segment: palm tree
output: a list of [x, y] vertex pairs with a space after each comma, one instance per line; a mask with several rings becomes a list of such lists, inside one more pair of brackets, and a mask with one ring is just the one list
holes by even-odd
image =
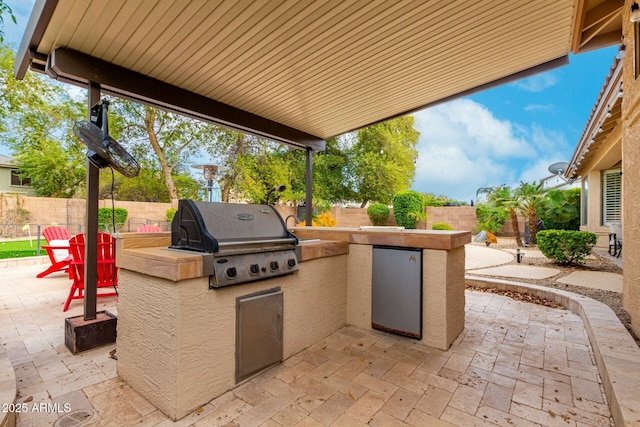
[[520, 207], [520, 201], [517, 192], [512, 190], [509, 186], [504, 185], [499, 187], [493, 187], [492, 191], [487, 192], [487, 200], [492, 203], [497, 207], [502, 208], [508, 211], [510, 218], [515, 239], [518, 247], [523, 247], [521, 234], [519, 228], [517, 213]]
[[542, 207], [545, 202], [545, 196], [547, 192], [542, 182], [537, 184], [533, 183], [527, 183], [521, 182], [521, 185], [514, 191], [519, 201], [519, 211], [528, 221], [528, 225], [530, 238], [530, 242], [533, 246], [538, 243], [536, 237], [538, 229], [538, 217], [537, 212]]

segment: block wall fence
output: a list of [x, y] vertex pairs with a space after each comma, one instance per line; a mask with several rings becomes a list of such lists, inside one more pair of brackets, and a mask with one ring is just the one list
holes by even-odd
[[[0, 224], [7, 224], [9, 218], [8, 214], [18, 206], [30, 212], [30, 224], [46, 226], [51, 224], [68, 225], [72, 233], [77, 230], [73, 227], [83, 226], [86, 207], [84, 199], [69, 199], [34, 197], [12, 194], [0, 194]], [[166, 230], [168, 226], [166, 219], [166, 211], [172, 207], [171, 203], [133, 202], [127, 201], [115, 201], [115, 206], [127, 209], [128, 213], [127, 223], [124, 227], [125, 231], [135, 231], [137, 227], [143, 224], [157, 224]], [[468, 206], [460, 207], [426, 207], [427, 219], [419, 224], [417, 228], [426, 229], [431, 229], [433, 222], [443, 222], [447, 223], [457, 230], [473, 230], [477, 225], [474, 207]], [[332, 206], [331, 212], [337, 222], [337, 227], [355, 227], [372, 225], [369, 219], [365, 208], [345, 208], [338, 206]], [[287, 206], [276, 206], [283, 218], [296, 215], [296, 208]], [[503, 236], [513, 236], [511, 225], [509, 221], [503, 228]], [[111, 200], [99, 200], [99, 207], [111, 207]], [[391, 213], [388, 224], [392, 226], [396, 224]], [[520, 219], [520, 229], [524, 231], [524, 221]], [[287, 222], [288, 226], [293, 226], [293, 221], [290, 217]], [[176, 202], [173, 207], [178, 207]]]

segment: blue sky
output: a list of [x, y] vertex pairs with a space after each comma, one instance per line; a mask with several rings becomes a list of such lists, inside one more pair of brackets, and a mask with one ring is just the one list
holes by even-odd
[[[413, 188], [418, 191], [443, 195], [460, 200], [472, 200], [478, 188], [505, 184], [517, 186], [520, 181], [532, 182], [548, 176], [547, 167], [554, 162], [569, 161], [618, 50], [615, 46], [569, 57], [569, 66], [563, 67], [415, 113], [415, 126], [421, 133], [418, 145], [419, 154]], [[5, 41], [17, 49], [35, 0], [7, 0], [7, 4], [12, 8], [18, 21], [18, 26], [5, 18]]]

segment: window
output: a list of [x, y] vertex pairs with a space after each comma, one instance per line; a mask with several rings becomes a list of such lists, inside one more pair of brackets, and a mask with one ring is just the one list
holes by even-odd
[[581, 196], [581, 225], [586, 226], [588, 223], [588, 177], [584, 177], [582, 181]]
[[30, 178], [26, 177], [22, 177], [21, 178], [19, 170], [14, 169], [12, 170], [11, 171], [11, 185], [14, 186], [30, 186], [31, 182]]
[[618, 223], [622, 222], [621, 211], [622, 198], [621, 195], [621, 188], [622, 178], [620, 169], [609, 170], [603, 171], [603, 198], [602, 225], [607, 226], [614, 222]]

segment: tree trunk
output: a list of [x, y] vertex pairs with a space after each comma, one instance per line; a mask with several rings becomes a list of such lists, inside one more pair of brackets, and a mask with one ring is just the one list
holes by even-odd
[[238, 170], [235, 165], [237, 164], [238, 158], [244, 154], [245, 150], [245, 135], [238, 132], [238, 137], [232, 151], [232, 155], [233, 161], [231, 162], [233, 165], [228, 171], [221, 183], [221, 202], [229, 202], [230, 193], [236, 181], [238, 174]]
[[171, 201], [178, 199], [177, 189], [171, 173], [173, 168], [169, 163], [158, 140], [157, 136], [155, 132], [156, 109], [151, 107], [145, 107], [145, 116], [144, 118], [145, 128], [149, 138], [150, 143], [159, 161], [164, 179], [169, 195]]
[[510, 209], [510, 217], [513, 231], [516, 242], [518, 247], [523, 247], [522, 239], [519, 227], [518, 219], [516, 211], [514, 209]]
[[360, 208], [365, 208], [367, 203], [368, 203], [368, 200], [366, 200], [362, 202]]
[[535, 208], [530, 208], [529, 211], [529, 225], [528, 223], [529, 229], [530, 241], [531, 245], [537, 245], [537, 237], [536, 237], [538, 229], [538, 224], [537, 214]]

